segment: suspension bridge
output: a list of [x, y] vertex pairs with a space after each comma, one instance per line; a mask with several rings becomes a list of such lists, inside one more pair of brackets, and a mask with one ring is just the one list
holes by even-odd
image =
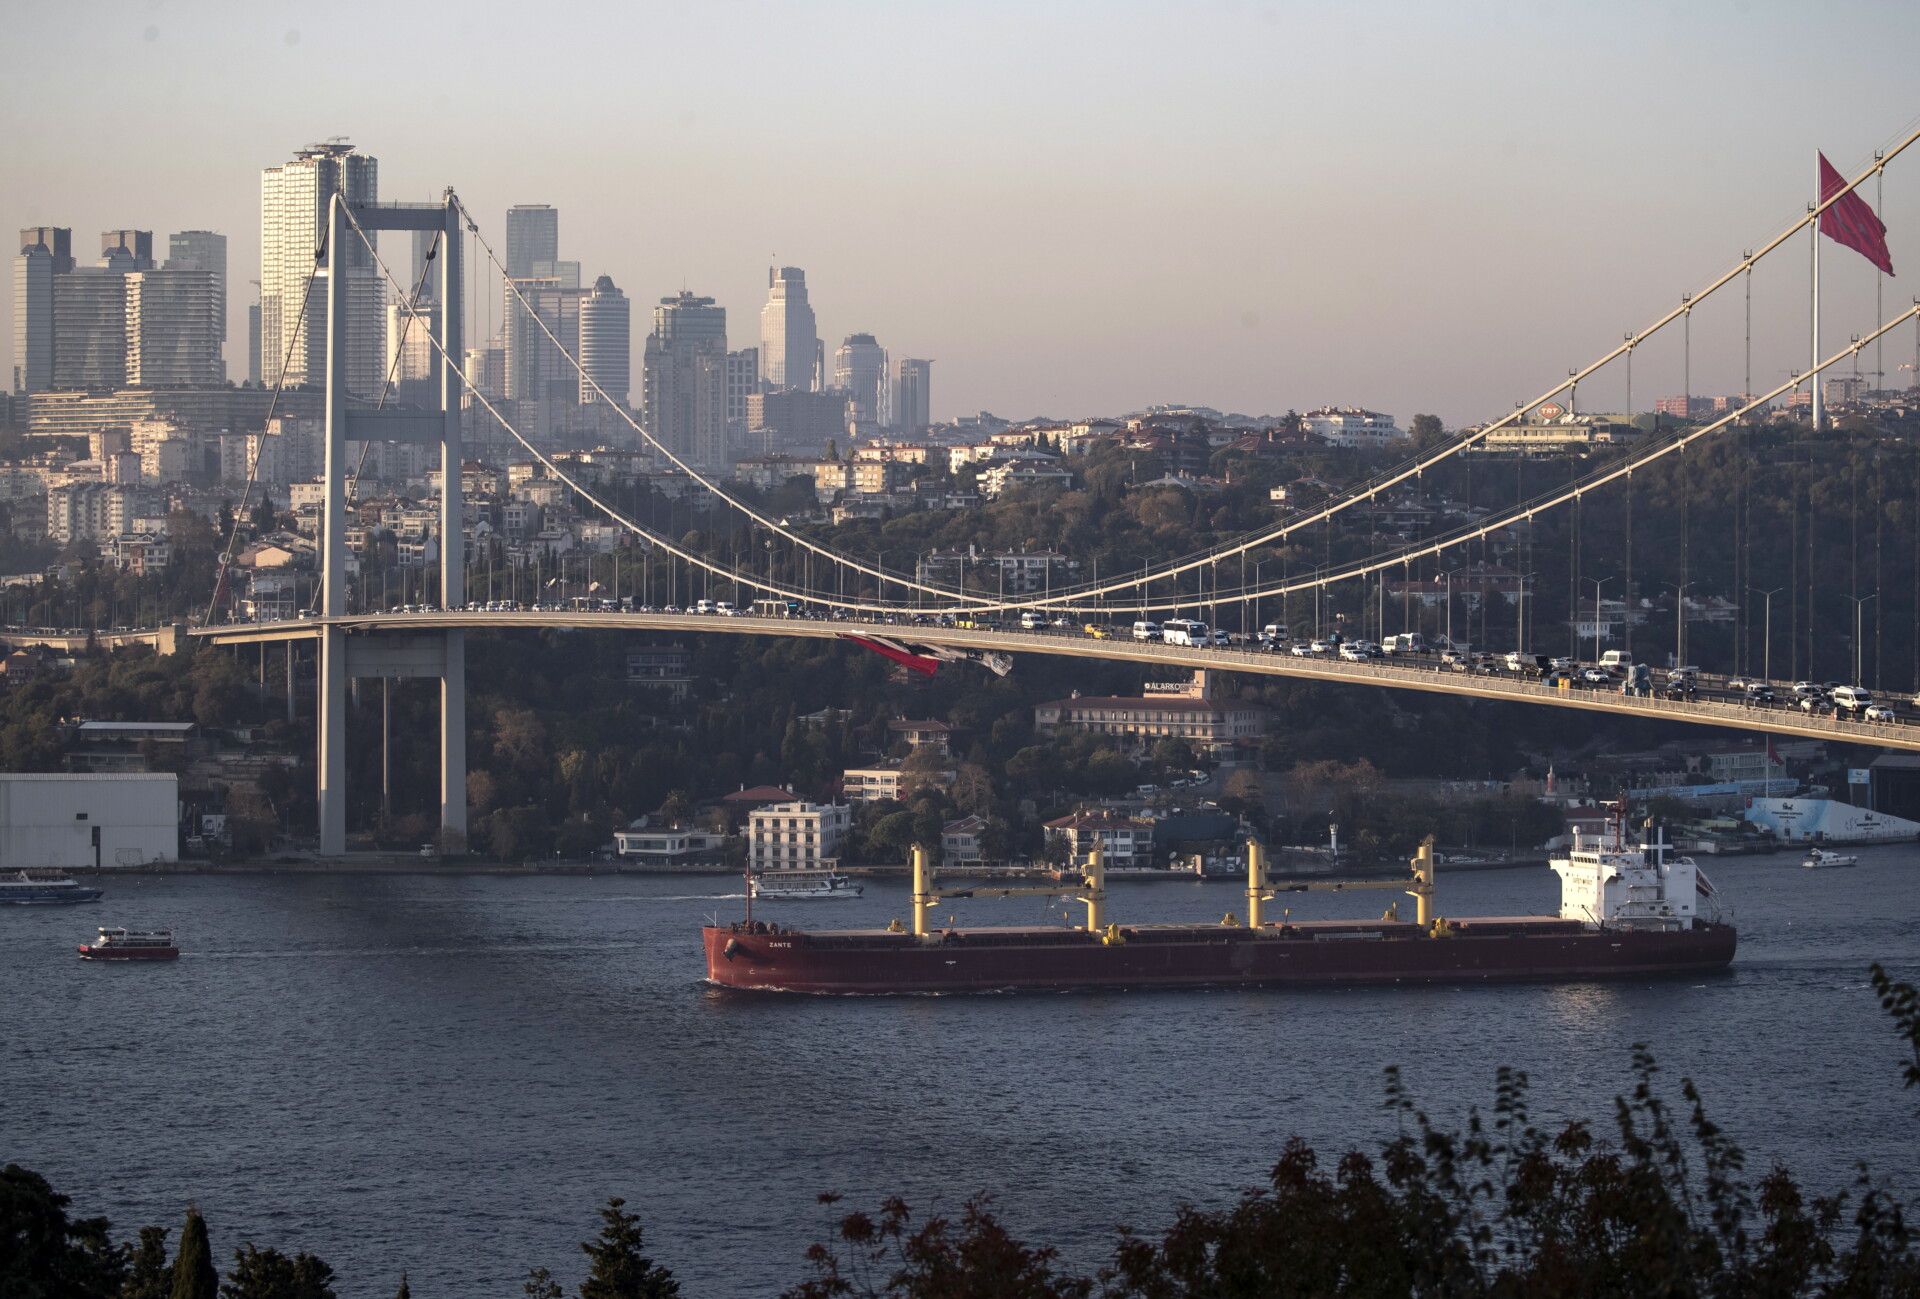
[[[431, 343], [439, 402], [433, 410], [368, 407], [347, 394], [348, 276], [324, 276], [327, 339], [325, 465], [316, 608], [298, 618], [275, 622], [223, 621], [230, 537], [213, 605], [200, 625], [9, 638], [59, 643], [312, 646], [317, 662], [319, 851], [336, 856], [346, 848], [346, 721], [350, 681], [365, 677], [429, 677], [441, 682], [441, 824], [448, 836], [466, 835], [465, 638], [467, 631], [562, 627], [786, 637], [890, 637], [918, 646], [1006, 654], [1047, 654], [1426, 691], [1920, 751], [1920, 727], [1754, 706], [1726, 685], [1673, 699], [1450, 668], [1434, 660], [1362, 660], [1262, 651], [1247, 645], [1193, 646], [1084, 634], [1081, 619], [1149, 618], [1239, 608], [1378, 582], [1434, 567], [1476, 542], [1626, 487], [1630, 521], [1632, 475], [1701, 443], [1738, 433], [1779, 400], [1806, 390], [1819, 429], [1821, 378], [1905, 324], [1920, 326], [1920, 298], [1834, 348], [1821, 349], [1817, 254], [1823, 234], [1874, 258], [1859, 189], [1920, 139], [1914, 129], [1851, 176], [1822, 181], [1817, 202], [1653, 322], [1497, 419], [1421, 447], [1414, 456], [1261, 529], [1125, 574], [996, 599], [839, 551], [758, 507], [645, 428], [604, 392], [525, 299], [453, 189], [438, 204], [364, 205], [333, 195], [315, 258], [315, 272], [327, 266], [330, 251], [364, 243], [393, 295]], [[477, 589], [462, 543], [440, 544], [436, 591], [423, 588], [420, 605], [384, 610], [348, 581], [347, 511], [357, 467], [349, 464], [348, 444], [403, 440], [436, 447], [442, 467], [463, 465], [463, 407], [478, 406], [545, 472], [632, 536], [642, 555], [732, 591], [745, 609], [755, 600], [781, 604], [789, 616], [713, 616], [619, 600], [613, 608], [524, 607]], [[1418, 540], [1275, 579], [1245, 576], [1250, 555], [1265, 554], [1383, 500], [1550, 404], [1575, 408], [1580, 385], [1614, 366], [1625, 370], [1630, 418], [1633, 359], [1655, 337], [1678, 326], [1690, 367], [1693, 316], [1707, 300], [1737, 285], [1746, 286], [1750, 374], [1753, 270], [1804, 234], [1814, 249], [1814, 302], [1806, 365], [1762, 393], [1751, 389], [1715, 419], [1661, 425], [1576, 477]], [[546, 339], [630, 427], [635, 439], [710, 499], [745, 518], [769, 556], [765, 571], [722, 559], [631, 516], [523, 434], [499, 406], [462, 376], [463, 270], [469, 237]], [[394, 279], [371, 236], [382, 231], [426, 232], [438, 310], [419, 311], [420, 290]], [[458, 473], [446, 472], [437, 511], [440, 539], [462, 538], [464, 501]], [[1022, 615], [1069, 626], [1011, 630], [998, 623]], [[1629, 529], [1624, 586], [1635, 589]]]

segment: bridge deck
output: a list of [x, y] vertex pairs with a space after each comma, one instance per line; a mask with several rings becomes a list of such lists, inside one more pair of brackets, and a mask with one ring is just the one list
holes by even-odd
[[1124, 661], [1188, 669], [1203, 667], [1348, 684], [1361, 684], [1603, 712], [1625, 712], [1673, 721], [1920, 751], [1920, 726], [1867, 723], [1704, 699], [1686, 700], [1625, 696], [1611, 690], [1553, 689], [1529, 680], [1436, 670], [1432, 662], [1376, 661], [1357, 663], [1326, 657], [1304, 657], [1238, 648], [1201, 648], [1119, 639], [1094, 639], [1076, 631], [1030, 632], [748, 616], [607, 612], [455, 612], [445, 613], [389, 613], [259, 624], [234, 624], [195, 629], [189, 635], [219, 644], [252, 643], [314, 637], [330, 622], [354, 634], [458, 628], [571, 627], [616, 630], [836, 638], [847, 634], [890, 636], [922, 644]]

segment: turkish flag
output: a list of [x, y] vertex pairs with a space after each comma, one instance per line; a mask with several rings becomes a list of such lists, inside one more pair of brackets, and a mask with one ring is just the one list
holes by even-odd
[[939, 660], [927, 656], [916, 654], [904, 646], [888, 640], [843, 634], [842, 638], [895, 661], [913, 670], [929, 676], [936, 675]]
[[[1891, 276], [1894, 272], [1886, 240], [1886, 226], [1856, 190], [1847, 192], [1822, 212], [1819, 219], [1821, 233], [1858, 252], [1885, 274]], [[1821, 153], [1819, 159], [1822, 204], [1846, 190], [1846, 182]]]

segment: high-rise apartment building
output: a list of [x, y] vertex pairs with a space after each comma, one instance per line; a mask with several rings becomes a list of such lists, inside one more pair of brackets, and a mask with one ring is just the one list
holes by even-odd
[[71, 250], [71, 229], [37, 226], [20, 231], [20, 250], [15, 260], [14, 297], [14, 367], [11, 388], [16, 393], [40, 392], [52, 386], [54, 355], [54, 280], [76, 269]]
[[325, 238], [329, 204], [336, 191], [355, 204], [378, 201], [378, 161], [337, 139], [298, 150], [291, 162], [263, 170], [261, 213], [261, 341], [269, 381], [276, 379], [284, 358], [287, 384], [324, 384], [326, 375], [326, 276], [336, 273], [346, 275], [349, 352], [346, 366], [348, 389], [360, 396], [375, 397], [383, 386], [386, 346], [384, 281], [359, 235], [350, 233], [343, 249], [328, 249], [320, 270], [315, 274], [315, 255]]
[[167, 255], [162, 270], [190, 270], [210, 273], [214, 278], [212, 304], [215, 314], [212, 329], [216, 342], [215, 354], [218, 371], [217, 383], [226, 380], [226, 364], [224, 354], [228, 316], [227, 239], [225, 235], [209, 231], [184, 231], [169, 234]]
[[114, 230], [101, 233], [101, 254], [96, 266], [122, 273], [153, 269], [156, 265], [153, 253], [153, 237], [150, 231], [128, 230]]
[[795, 388], [810, 390], [823, 386], [818, 364], [821, 353], [814, 312], [810, 305], [803, 270], [791, 266], [769, 271], [769, 299], [761, 314], [761, 373], [768, 389]]
[[388, 305], [386, 328], [388, 370], [392, 378], [393, 390], [389, 401], [426, 409], [437, 407], [439, 399], [438, 355], [433, 346], [433, 339], [439, 326], [439, 305], [432, 300], [422, 300], [411, 311], [406, 303], [394, 302]]
[[120, 387], [127, 382], [128, 337], [127, 326], [127, 278], [135, 257], [110, 253], [102, 258], [103, 265], [80, 267], [53, 279], [53, 350], [52, 387], [59, 389], [86, 389]]
[[747, 348], [727, 353], [726, 380], [726, 418], [730, 428], [745, 429], [748, 412], [748, 398], [761, 391], [760, 353], [758, 348]]
[[224, 382], [224, 314], [219, 276], [211, 270], [178, 266], [171, 260], [162, 269], [131, 272], [124, 277], [125, 381], [132, 386], [149, 387], [218, 384]]
[[642, 374], [642, 423], [649, 433], [681, 459], [703, 469], [723, 469], [728, 464], [727, 411], [728, 360], [725, 311], [712, 300], [683, 290], [677, 297], [663, 298], [654, 313], [654, 327], [645, 344]]
[[930, 395], [931, 359], [903, 358], [898, 362], [891, 398], [894, 428], [907, 433], [918, 433], [930, 426]]
[[257, 385], [262, 383], [263, 369], [261, 330], [261, 305], [257, 301], [249, 306], [247, 314], [248, 382]]
[[889, 394], [888, 355], [870, 333], [849, 335], [835, 355], [832, 387], [848, 392], [850, 404], [849, 418], [857, 425], [887, 426], [890, 422], [887, 399]]
[[629, 301], [608, 276], [602, 275], [596, 281], [590, 294], [581, 301], [579, 318], [580, 358], [583, 374], [579, 382], [579, 400], [582, 405], [591, 405], [600, 400], [594, 384], [617, 406], [627, 405], [631, 383], [631, 309]]

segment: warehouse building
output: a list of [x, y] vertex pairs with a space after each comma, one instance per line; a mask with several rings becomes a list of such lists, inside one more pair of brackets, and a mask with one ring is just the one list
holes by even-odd
[[62, 868], [134, 868], [178, 859], [178, 788], [175, 774], [0, 774], [0, 861], [7, 869]]

